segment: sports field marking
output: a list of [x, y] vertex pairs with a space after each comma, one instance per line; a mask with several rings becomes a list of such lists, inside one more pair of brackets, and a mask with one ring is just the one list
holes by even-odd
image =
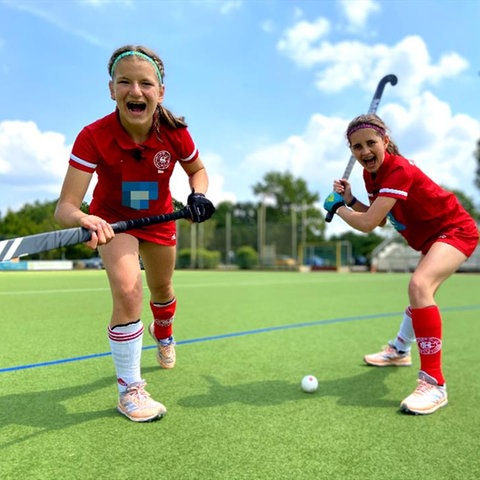
[[44, 289], [40, 290], [28, 290], [8, 291], [4, 291], [0, 292], [0, 296], [27, 295], [32, 295], [47, 294], [70, 293], [76, 293], [83, 292], [81, 293], [90, 292], [97, 292], [110, 291], [109, 287], [101, 287], [99, 288], [91, 288], [69, 289], [56, 289], [48, 290]]
[[[304, 322], [287, 325], [267, 327], [263, 328], [203, 337], [178, 341], [176, 345], [184, 345], [224, 339], [249, 335], [300, 328], [355, 321], [359, 321], [403, 315], [403, 312], [393, 312], [350, 317], [342, 317], [308, 322]], [[103, 357], [111, 356], [110, 352], [99, 353], [62, 359], [31, 364], [0, 368], [0, 373], [50, 366]], [[473, 305], [469, 306], [450, 307], [442, 308], [442, 312], [480, 310], [480, 305]], [[155, 344], [150, 346], [146, 346], [141, 350], [148, 350], [156, 348]]]
[[[189, 289], [207, 288], [234, 287], [251, 287], [275, 285], [291, 285], [291, 278], [284, 277], [284, 279], [272, 281], [256, 281], [252, 282], [251, 280], [222, 282], [183, 283], [176, 285], [176, 290]], [[10, 290], [0, 291], [0, 296], [27, 295], [33, 295], [71, 293], [99, 292], [110, 291], [108, 284], [103, 287], [98, 287], [94, 288], [90, 287], [80, 288], [43, 289], [33, 290]], [[332, 274], [332, 277], [318, 278], [320, 277], [310, 277], [306, 273], [304, 281], [295, 281], [296, 285], [302, 284], [311, 285], [318, 285], [322, 283], [339, 283], [343, 285], [350, 280], [356, 280], [354, 276], [339, 277]], [[374, 280], [367, 276], [361, 281], [365, 284], [369, 280]], [[147, 289], [146, 284], [143, 289]]]

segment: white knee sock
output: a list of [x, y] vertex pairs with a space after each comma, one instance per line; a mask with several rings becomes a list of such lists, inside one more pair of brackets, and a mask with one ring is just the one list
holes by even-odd
[[108, 336], [114, 364], [115, 366], [119, 391], [121, 393], [127, 390], [127, 386], [135, 382], [141, 381], [140, 365], [142, 348], [142, 340], [144, 328], [142, 321], [138, 321], [131, 323], [108, 328]]
[[410, 305], [405, 310], [401, 325], [397, 335], [396, 339], [392, 342], [394, 347], [399, 351], [404, 352], [409, 352], [411, 348], [411, 344], [415, 342], [416, 339], [412, 324], [411, 311]]

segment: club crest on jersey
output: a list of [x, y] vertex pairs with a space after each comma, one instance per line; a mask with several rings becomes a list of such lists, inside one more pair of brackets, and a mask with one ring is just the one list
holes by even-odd
[[441, 350], [442, 344], [441, 338], [433, 337], [417, 337], [417, 343], [420, 353], [426, 355], [432, 355], [437, 353]]
[[169, 152], [164, 150], [165, 151], [160, 151], [156, 153], [154, 157], [153, 162], [158, 171], [158, 173], [162, 173], [170, 166], [171, 160], [171, 156]]

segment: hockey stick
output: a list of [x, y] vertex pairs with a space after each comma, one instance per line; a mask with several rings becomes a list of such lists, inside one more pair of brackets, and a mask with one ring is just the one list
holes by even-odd
[[[0, 262], [24, 256], [80, 243], [89, 241], [91, 237], [91, 232], [85, 228], [79, 227], [60, 230], [0, 241]], [[111, 225], [115, 233], [119, 233], [133, 229], [180, 219], [185, 219], [192, 218], [190, 209], [187, 205], [186, 207], [171, 213], [116, 222]]]
[[[397, 84], [398, 80], [395, 74], [390, 74], [383, 77], [379, 82], [376, 89], [369, 108], [368, 114], [372, 114], [376, 112], [382, 96], [385, 87], [388, 82], [393, 86]], [[352, 171], [356, 161], [355, 157], [351, 155], [342, 177], [340, 178], [348, 179]], [[328, 211], [324, 220], [329, 223], [332, 221], [334, 214]]]

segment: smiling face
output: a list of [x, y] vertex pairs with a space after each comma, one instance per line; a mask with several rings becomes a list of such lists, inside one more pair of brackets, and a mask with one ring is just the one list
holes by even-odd
[[368, 172], [373, 173], [377, 172], [384, 160], [385, 156], [385, 152], [389, 143], [389, 139], [387, 135], [381, 136], [380, 133], [372, 128], [361, 128], [361, 129], [354, 131], [349, 138], [351, 152], [357, 160]]
[[111, 98], [116, 101], [121, 123], [126, 130], [138, 143], [145, 140], [149, 133], [153, 122], [153, 116], [158, 104], [163, 101], [164, 93], [164, 86], [160, 82], [155, 66], [147, 60], [132, 55], [121, 59], [115, 67], [114, 75], [109, 84]]

